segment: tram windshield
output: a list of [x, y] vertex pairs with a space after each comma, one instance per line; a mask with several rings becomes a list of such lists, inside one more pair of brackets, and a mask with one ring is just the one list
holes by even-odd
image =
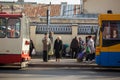
[[120, 43], [120, 21], [103, 21], [102, 23], [103, 33], [102, 31], [103, 42], [103, 46], [108, 46]]
[[[7, 20], [4, 18], [0, 18], [0, 38], [5, 38], [7, 34], [8, 39], [9, 38], [16, 38], [20, 37], [20, 19], [18, 18], [10, 18]], [[7, 27], [6, 28], [6, 26], [7, 26]]]
[[18, 19], [14, 19], [10, 18], [9, 20], [8, 18], [8, 23], [7, 27], [8, 25], [7, 30], [7, 37], [12, 38], [18, 38], [20, 35], [20, 19], [16, 18]]

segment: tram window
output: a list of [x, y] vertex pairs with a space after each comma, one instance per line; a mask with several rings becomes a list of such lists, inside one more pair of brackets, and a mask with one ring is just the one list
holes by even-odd
[[118, 44], [120, 43], [120, 21], [103, 21], [102, 28], [103, 26], [103, 34], [102, 32], [103, 38], [103, 46], [109, 46], [113, 45]]
[[103, 30], [104, 28], [103, 33], [103, 39], [120, 39], [120, 30], [119, 32], [120, 28], [120, 21], [110, 21], [108, 22], [103, 22]]
[[0, 38], [4, 38], [6, 35], [6, 19], [4, 18], [0, 18]]
[[7, 32], [7, 37], [12, 38], [18, 38], [20, 35], [20, 19], [15, 19], [9, 18], [11, 19], [8, 19]]

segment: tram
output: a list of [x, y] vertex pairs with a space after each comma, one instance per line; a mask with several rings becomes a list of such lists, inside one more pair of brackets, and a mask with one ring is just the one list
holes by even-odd
[[101, 66], [105, 66], [109, 67], [107, 66], [114, 67], [120, 67], [120, 14], [100, 14], [98, 20], [99, 20], [99, 24], [100, 28], [98, 29], [96, 45], [96, 63]]
[[21, 67], [25, 67], [25, 66], [30, 59], [29, 53], [30, 39], [29, 33], [30, 35], [29, 28], [29, 21], [27, 17], [23, 14], [10, 14], [3, 12], [1, 12], [0, 15], [0, 64], [5, 64], [16, 63], [20, 63], [21, 65]]

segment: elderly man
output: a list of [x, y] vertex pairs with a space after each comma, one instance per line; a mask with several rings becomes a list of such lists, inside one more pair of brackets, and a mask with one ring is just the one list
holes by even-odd
[[49, 38], [47, 33], [45, 33], [45, 37], [42, 39], [43, 47], [43, 61], [46, 62], [48, 61], [48, 53], [51, 46], [51, 40]]

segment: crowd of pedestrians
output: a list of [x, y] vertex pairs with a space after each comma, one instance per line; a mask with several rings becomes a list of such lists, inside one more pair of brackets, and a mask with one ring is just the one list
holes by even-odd
[[87, 36], [86, 38], [86, 42], [82, 40], [82, 38], [81, 37], [77, 38], [77, 36], [74, 38], [73, 39], [71, 42], [70, 47], [71, 52], [70, 50], [71, 56], [71, 58], [75, 58], [76, 59], [80, 62], [83, 61], [84, 58], [84, 61], [88, 62], [89, 61], [94, 61], [95, 57], [95, 48], [94, 44], [95, 46], [94, 39], [93, 40], [92, 36]]
[[[70, 46], [69, 46], [65, 44], [64, 45], [61, 37], [62, 36], [58, 36], [54, 41], [53, 36], [53, 32], [50, 32], [49, 35], [46, 33], [45, 32], [44, 36], [42, 40], [43, 46], [43, 61], [45, 62], [49, 62], [47, 61], [54, 57], [56, 60], [56, 62], [60, 62], [61, 56], [62, 58], [64, 54], [64, 57], [66, 53], [67, 55], [66, 50], [67, 49], [65, 48], [70, 47], [70, 51], [69, 52], [70, 58], [75, 59], [80, 62], [84, 61], [88, 62], [86, 61], [93, 61], [95, 58], [95, 48], [94, 44], [95, 46], [94, 40], [92, 36], [88, 36], [86, 37], [86, 41], [85, 41], [80, 37], [75, 36], [71, 41]], [[32, 45], [33, 47], [33, 42]]]

